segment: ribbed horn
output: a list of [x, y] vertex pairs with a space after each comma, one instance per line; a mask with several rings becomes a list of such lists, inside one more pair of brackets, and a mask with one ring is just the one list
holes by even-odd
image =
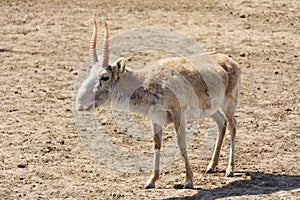
[[97, 30], [98, 32], [97, 24], [95, 18], [95, 14], [93, 17], [93, 31], [90, 43], [90, 59], [93, 65], [97, 63], [98, 61], [99, 63], [97, 56], [96, 48], [97, 36]]
[[107, 66], [108, 66], [109, 56], [109, 46], [108, 41], [109, 35], [108, 30], [108, 26], [105, 20], [106, 19], [103, 19], [104, 23], [104, 35], [103, 39], [102, 54], [102, 58], [101, 56], [102, 62], [101, 67], [104, 68]]

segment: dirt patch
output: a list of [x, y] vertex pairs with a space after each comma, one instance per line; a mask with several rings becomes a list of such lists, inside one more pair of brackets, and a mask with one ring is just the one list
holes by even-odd
[[[0, 195], [2, 199], [32, 198], [62, 198], [66, 197], [83, 198], [118, 199], [205, 199], [227, 198], [236, 199], [298, 199], [300, 190], [299, 162], [300, 128], [299, 74], [300, 6], [297, 0], [281, 1], [251, 1], [237, 0], [232, 3], [220, 1], [197, 1], [197, 3], [182, 1], [113, 1], [69, 1], [65, 3], [58, 1], [4, 1], [0, 5], [2, 13], [0, 23], [1, 29], [0, 52], [1, 73], [0, 80], [1, 102]], [[203, 122], [193, 145], [188, 150], [194, 172], [196, 190], [173, 189], [174, 184], [182, 184], [184, 177], [184, 164], [180, 159], [162, 170], [157, 189], [144, 190], [143, 186], [150, 173], [125, 173], [110, 169], [91, 156], [78, 135], [73, 114], [73, 93], [77, 76], [81, 67], [88, 55], [88, 44], [91, 33], [91, 17], [94, 12], [100, 18], [103, 14], [109, 23], [111, 35], [116, 35], [130, 29], [147, 27], [166, 28], [183, 34], [195, 39], [206, 51], [219, 51], [230, 55], [238, 62], [242, 70], [242, 83], [239, 108], [237, 110], [238, 131], [236, 139], [236, 166], [237, 176], [230, 178], [224, 177], [229, 151], [227, 136], [223, 146], [217, 174], [203, 174], [212, 152], [200, 157], [200, 146], [207, 123]], [[131, 64], [143, 64], [151, 59], [142, 53], [132, 57]], [[151, 153], [151, 138], [139, 142], [138, 148], [148, 147], [145, 151]], [[133, 139], [125, 140], [124, 146], [130, 145]]]

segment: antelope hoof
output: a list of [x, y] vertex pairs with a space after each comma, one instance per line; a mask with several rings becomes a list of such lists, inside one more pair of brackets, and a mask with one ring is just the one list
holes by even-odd
[[151, 183], [147, 183], [144, 188], [147, 189], [155, 188], [155, 185]]
[[216, 171], [216, 167], [212, 168], [214, 167], [208, 166], [206, 170], [206, 173], [215, 173]]
[[206, 171], [206, 173], [215, 173], [217, 171], [211, 168], [208, 168]]
[[187, 189], [193, 189], [194, 187], [192, 182], [190, 181], [186, 181], [184, 184], [184, 188]]
[[216, 171], [216, 164], [215, 164], [212, 162], [210, 162], [206, 170], [206, 173], [215, 173]]
[[227, 168], [226, 173], [226, 177], [233, 177], [234, 175], [233, 171], [232, 170], [228, 170]]

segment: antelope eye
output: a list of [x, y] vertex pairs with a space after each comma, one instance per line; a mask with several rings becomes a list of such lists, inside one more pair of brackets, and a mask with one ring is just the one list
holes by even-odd
[[109, 77], [107, 76], [103, 76], [103, 78], [102, 76], [100, 80], [103, 81], [108, 81], [109, 79]]

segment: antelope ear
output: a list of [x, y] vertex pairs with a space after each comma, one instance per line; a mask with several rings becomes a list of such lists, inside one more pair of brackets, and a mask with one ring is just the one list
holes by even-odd
[[117, 59], [110, 65], [115, 76], [115, 77], [119, 77], [118, 76], [123, 74], [125, 71], [125, 58], [121, 57]]

